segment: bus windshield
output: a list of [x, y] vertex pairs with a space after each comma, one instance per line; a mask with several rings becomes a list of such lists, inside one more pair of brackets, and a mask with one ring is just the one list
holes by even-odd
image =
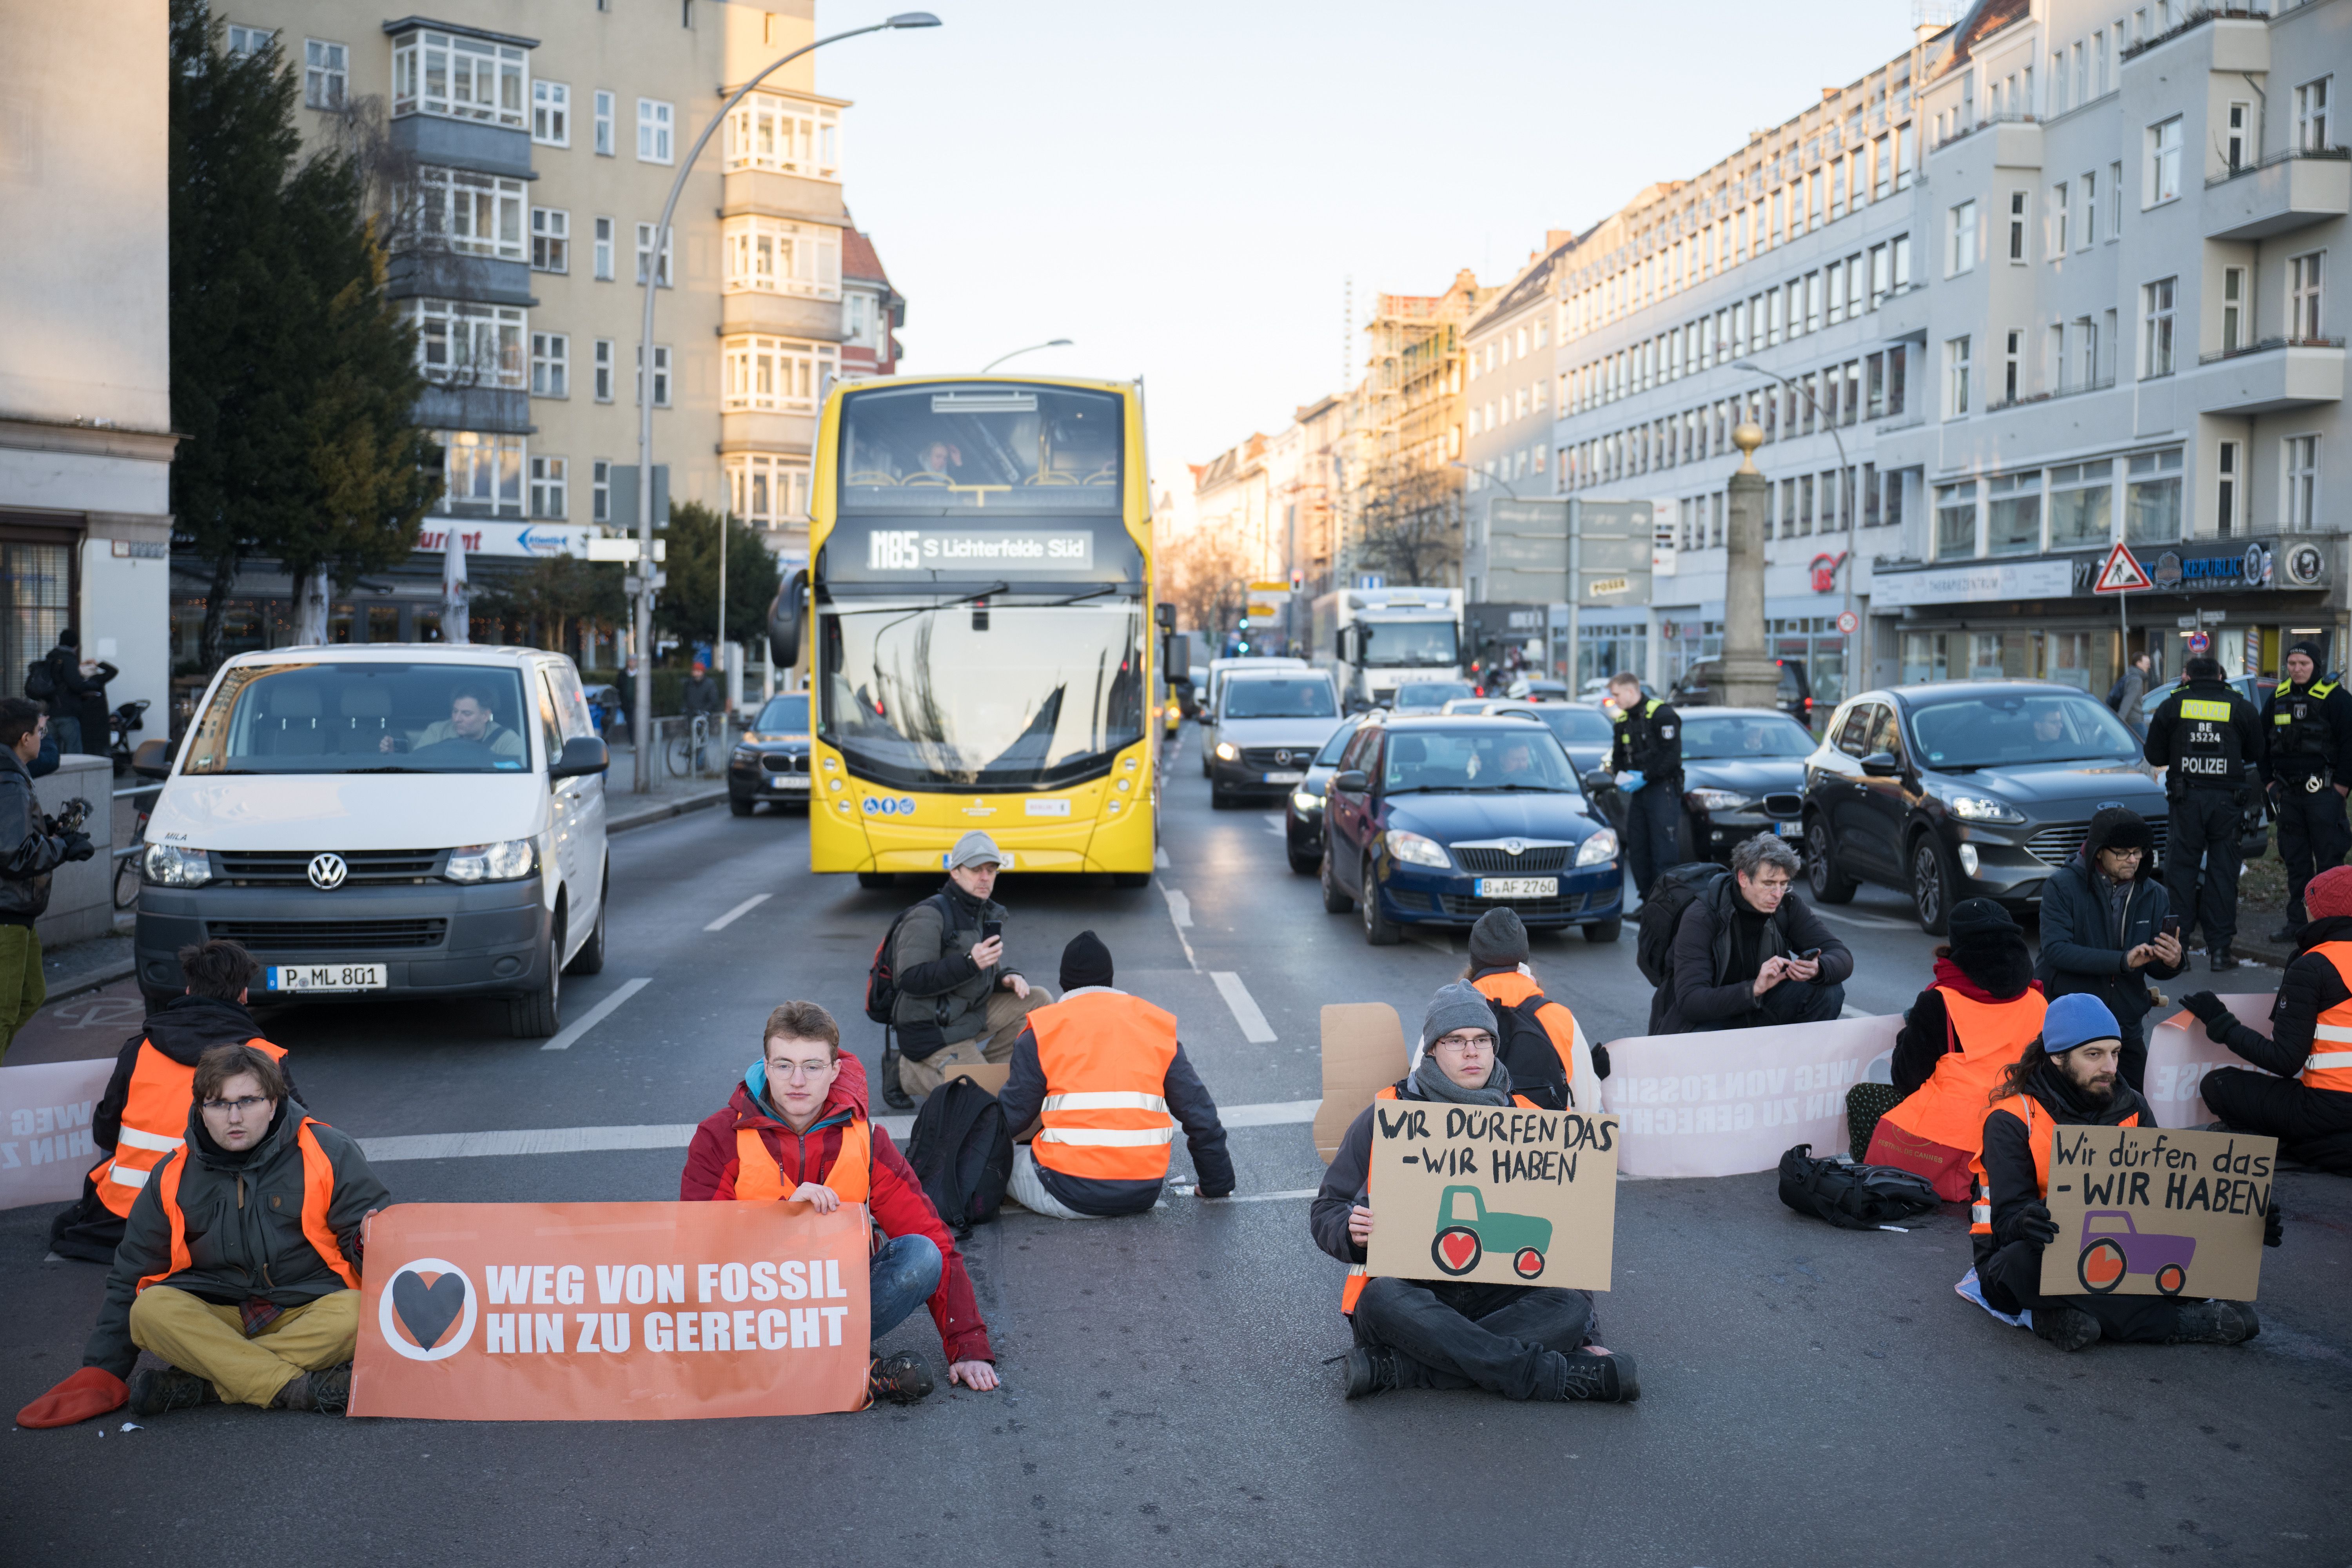
[[907, 788], [961, 789], [1055, 788], [1102, 773], [1117, 752], [1140, 740], [1145, 723], [1140, 607], [1130, 602], [1110, 605], [866, 609], [824, 616], [819, 738], [841, 750], [853, 773], [875, 782]]
[[1458, 658], [1455, 623], [1443, 620], [1404, 621], [1365, 621], [1356, 622], [1361, 639], [1360, 663], [1369, 668], [1446, 668], [1455, 666]]
[[982, 382], [960, 386], [935, 384], [849, 392], [843, 403], [840, 502], [843, 511], [922, 512], [980, 510], [1117, 513], [1121, 506], [1121, 401], [1116, 395], [1067, 387]]

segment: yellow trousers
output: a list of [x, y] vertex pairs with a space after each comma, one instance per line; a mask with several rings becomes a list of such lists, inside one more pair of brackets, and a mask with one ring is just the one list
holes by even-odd
[[132, 1306], [128, 1321], [133, 1342], [180, 1369], [209, 1380], [222, 1402], [268, 1407], [279, 1391], [297, 1375], [350, 1362], [354, 1354], [361, 1293], [353, 1289], [338, 1290], [305, 1305], [287, 1308], [253, 1339], [246, 1338], [238, 1308], [211, 1304], [185, 1291], [158, 1284], [140, 1292]]

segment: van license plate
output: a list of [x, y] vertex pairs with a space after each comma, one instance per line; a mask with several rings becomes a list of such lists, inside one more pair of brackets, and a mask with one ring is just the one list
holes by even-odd
[[341, 992], [385, 989], [388, 984], [387, 966], [381, 963], [327, 963], [301, 965], [270, 966], [267, 969], [267, 989], [275, 992]]
[[1555, 878], [1480, 878], [1475, 881], [1475, 896], [1486, 899], [1523, 899], [1557, 897], [1559, 881]]
[[1263, 782], [1271, 784], [1296, 784], [1305, 781], [1306, 773], [1302, 771], [1276, 771], [1265, 773], [1263, 776]]

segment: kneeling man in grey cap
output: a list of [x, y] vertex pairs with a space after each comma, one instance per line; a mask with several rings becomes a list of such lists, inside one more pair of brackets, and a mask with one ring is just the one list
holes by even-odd
[[961, 837], [948, 858], [948, 880], [937, 895], [910, 909], [899, 924], [890, 956], [898, 995], [892, 1020], [901, 1054], [898, 1080], [908, 1094], [926, 1094], [940, 1085], [953, 1067], [1008, 1062], [1029, 1012], [1053, 1002], [1053, 994], [1003, 965], [1003, 937], [985, 934], [984, 925], [1003, 922], [1007, 911], [991, 897], [1003, 856], [988, 835], [975, 830]]

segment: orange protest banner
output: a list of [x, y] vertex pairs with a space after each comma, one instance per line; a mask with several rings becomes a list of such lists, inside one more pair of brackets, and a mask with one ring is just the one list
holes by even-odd
[[615, 1420], [796, 1415], [857, 1409], [866, 1403], [869, 1342], [868, 1217], [859, 1204], [821, 1216], [804, 1204], [612, 1203], [398, 1205], [369, 1221], [351, 1415], [473, 1420]]

